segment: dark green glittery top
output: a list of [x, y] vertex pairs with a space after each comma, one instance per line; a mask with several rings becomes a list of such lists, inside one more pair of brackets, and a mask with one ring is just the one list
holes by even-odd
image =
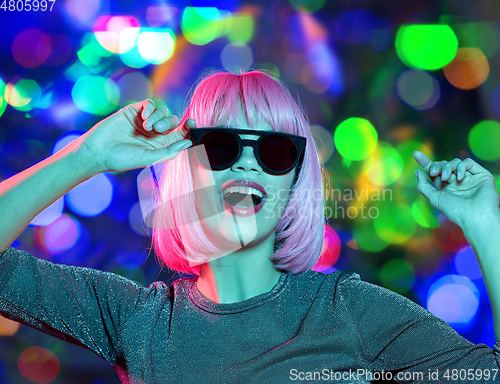
[[[118, 275], [91, 269], [54, 264], [9, 247], [0, 257], [0, 311], [3, 315], [70, 342], [85, 346], [106, 360], [115, 370], [123, 383], [231, 383], [364, 382], [369, 373], [391, 370], [395, 381], [425, 383], [435, 382], [450, 383], [470, 382], [451, 379], [451, 369], [491, 370], [490, 379], [474, 383], [500, 382], [500, 372], [493, 381], [493, 372], [500, 368], [500, 339], [493, 349], [483, 344], [476, 345], [463, 338], [444, 322], [408, 299], [378, 286], [363, 281], [353, 272], [339, 271], [326, 275], [312, 271], [302, 275], [282, 274], [278, 282], [271, 291], [238, 303], [224, 304], [215, 303], [202, 296], [195, 286], [195, 278], [177, 279], [170, 288], [162, 282], [156, 282], [147, 288]], [[421, 371], [424, 381], [396, 380], [400, 377], [410, 377]], [[439, 372], [439, 381], [428, 380], [428, 374]], [[450, 370], [450, 380], [443, 379], [446, 370]]]

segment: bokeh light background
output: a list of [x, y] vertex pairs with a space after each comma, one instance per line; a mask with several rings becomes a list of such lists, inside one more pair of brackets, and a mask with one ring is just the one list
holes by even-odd
[[[0, 180], [6, 179], [56, 152], [106, 116], [128, 104], [150, 97], [180, 116], [187, 95], [196, 79], [208, 70], [224, 68], [237, 72], [240, 68], [270, 69], [286, 82], [307, 109], [318, 148], [332, 181], [322, 257], [314, 269], [328, 273], [336, 269], [353, 269], [365, 279], [407, 296], [440, 317], [473, 343], [494, 344], [491, 308], [478, 264], [460, 229], [431, 207], [416, 189], [414, 150], [422, 151], [435, 160], [471, 157], [500, 177], [500, 90], [499, 67], [500, 10], [493, 0], [412, 2], [392, 1], [331, 1], [319, 0], [243, 1], [189, 0], [134, 2], [101, 0], [32, 1], [29, 12], [21, 1], [7, 3], [6, 9], [0, 9], [1, 33], [0, 52]], [[159, 279], [169, 283], [180, 276], [158, 269], [142, 219], [136, 183], [138, 171], [101, 174], [79, 186], [39, 215], [13, 245], [42, 259], [118, 273], [146, 286]], [[2, 318], [0, 322], [0, 383], [119, 383], [113, 370], [91, 352]]]

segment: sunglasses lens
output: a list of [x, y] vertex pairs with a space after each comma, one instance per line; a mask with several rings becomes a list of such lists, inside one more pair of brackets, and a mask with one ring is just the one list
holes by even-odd
[[297, 157], [297, 149], [295, 143], [290, 139], [286, 137], [278, 135], [272, 135], [264, 138], [260, 145], [259, 152], [259, 156], [263, 164], [273, 171], [281, 172], [291, 168], [294, 164]]
[[213, 167], [223, 167], [229, 164], [237, 157], [239, 152], [238, 141], [231, 133], [219, 131], [213, 131], [215, 132], [210, 132], [203, 136], [200, 141], [200, 145], [205, 145], [205, 149], [209, 160], [203, 159]]

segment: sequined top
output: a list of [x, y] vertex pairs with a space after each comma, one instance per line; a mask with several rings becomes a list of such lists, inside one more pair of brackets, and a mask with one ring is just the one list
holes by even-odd
[[[9, 247], [0, 257], [0, 310], [3, 315], [62, 339], [88, 348], [107, 361], [116, 371], [122, 383], [277, 383], [322, 381], [331, 382], [367, 382], [373, 372], [389, 371], [397, 382], [472, 382], [451, 379], [452, 369], [482, 371], [482, 379], [473, 382], [491, 383], [500, 381], [500, 372], [493, 381], [493, 375], [500, 365], [500, 339], [493, 349], [483, 344], [476, 345], [463, 338], [444, 322], [405, 297], [363, 281], [353, 272], [339, 271], [326, 275], [312, 271], [302, 275], [281, 274], [278, 282], [271, 291], [240, 302], [227, 304], [213, 303], [197, 290], [194, 277], [176, 280], [171, 287], [157, 281], [147, 288], [118, 275], [91, 269], [61, 265], [38, 259], [26, 252]], [[424, 381], [407, 380], [420, 374], [424, 375]], [[437, 372], [440, 380], [428, 380], [429, 375]], [[450, 380], [443, 378], [448, 369]], [[489, 380], [485, 380], [486, 371], [490, 372]]]

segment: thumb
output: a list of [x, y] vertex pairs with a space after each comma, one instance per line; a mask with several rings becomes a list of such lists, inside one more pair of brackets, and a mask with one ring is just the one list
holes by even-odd
[[436, 205], [437, 205], [439, 192], [436, 189], [431, 183], [424, 172], [420, 170], [416, 170], [415, 173], [418, 181], [417, 185], [417, 189], [433, 206], [437, 208]]
[[170, 134], [174, 140], [182, 140], [188, 137], [191, 129], [196, 128], [196, 122], [192, 119], [188, 119], [182, 124], [178, 125], [176, 129], [173, 130]]
[[172, 144], [168, 147], [155, 150], [149, 151], [150, 161], [147, 165], [153, 165], [174, 159], [181, 151], [192, 146], [193, 144], [191, 140], [187, 139], [185, 140], [181, 140], [176, 142]]

